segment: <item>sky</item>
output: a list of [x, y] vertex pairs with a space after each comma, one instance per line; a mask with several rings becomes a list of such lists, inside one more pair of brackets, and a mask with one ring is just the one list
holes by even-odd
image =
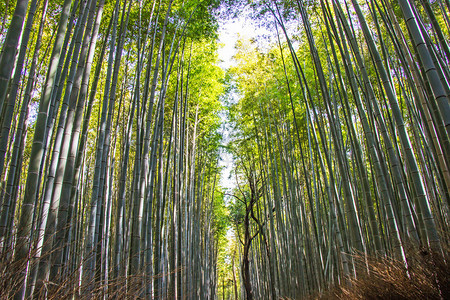
[[[269, 30], [256, 26], [249, 16], [249, 11], [244, 10], [237, 18], [224, 18], [219, 21], [219, 47], [218, 54], [220, 62], [219, 65], [222, 69], [226, 70], [234, 65], [233, 57], [236, 53], [235, 44], [240, 37], [245, 38], [254, 38], [258, 40], [258, 42], [262, 42], [265, 40], [259, 37], [269, 34]], [[230, 191], [235, 187], [235, 179], [233, 175], [230, 179], [231, 172], [233, 168], [233, 162], [232, 155], [224, 151], [223, 150], [219, 165], [224, 167], [221, 178], [221, 186]], [[229, 133], [230, 127], [225, 125], [223, 127], [224, 143], [228, 142], [230, 131]], [[221, 117], [223, 122], [227, 122], [225, 113], [223, 113]], [[236, 97], [240, 97], [237, 94]]]
[[[218, 54], [220, 62], [219, 66], [225, 70], [234, 65], [233, 57], [235, 54], [235, 44], [239, 37], [246, 37], [251, 38], [256, 37], [257, 30], [252, 24], [250, 18], [246, 17], [244, 13], [240, 17], [231, 19], [222, 20], [219, 24], [219, 49]], [[233, 161], [232, 156], [229, 152], [222, 151], [220, 163], [219, 161], [220, 166], [224, 167], [221, 178], [221, 186], [231, 192], [231, 190], [235, 185], [234, 175], [230, 177], [233, 166]], [[223, 126], [224, 143], [227, 143], [231, 129], [227, 125]], [[223, 122], [226, 122], [226, 115], [224, 112], [221, 117]]]
[[239, 34], [244, 36], [252, 33], [250, 30], [245, 30], [245, 28], [251, 28], [245, 26], [247, 22], [242, 17], [238, 19], [228, 20], [221, 24], [219, 28], [219, 42], [221, 46], [218, 53], [221, 63], [219, 64], [224, 70], [232, 66], [232, 58], [235, 53], [235, 44], [239, 36]]
[[[234, 64], [232, 59], [235, 53], [235, 45], [240, 33], [241, 34], [246, 34], [242, 29], [246, 23], [244, 18], [240, 16], [240, 18], [221, 21], [219, 29], [219, 41], [220, 47], [218, 53], [220, 62], [219, 65], [222, 69], [226, 70]], [[219, 164], [224, 168], [221, 175], [221, 186], [226, 189], [231, 189], [235, 186], [234, 179], [230, 177], [233, 166], [233, 161], [232, 156], [229, 152], [222, 151]], [[227, 143], [229, 132], [229, 127], [225, 125], [223, 127], [224, 142]], [[221, 117], [223, 122], [226, 122], [226, 115], [224, 112]]]
[[[249, 16], [249, 12], [244, 11], [236, 18], [229, 18], [219, 21], [219, 42], [222, 46], [219, 50], [219, 58], [222, 62], [218, 65], [225, 69], [233, 65], [232, 57], [235, 53], [234, 46], [239, 37], [250, 38], [255, 38], [270, 35], [270, 32], [265, 28], [256, 26]], [[259, 44], [264, 43], [264, 39], [257, 39]]]

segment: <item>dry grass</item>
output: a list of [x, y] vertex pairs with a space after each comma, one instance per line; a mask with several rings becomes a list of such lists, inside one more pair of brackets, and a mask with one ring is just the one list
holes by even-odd
[[[369, 272], [364, 272], [356, 279], [351, 279], [348, 285], [337, 287], [329, 291], [314, 299], [362, 299], [425, 299], [450, 299], [450, 279], [449, 256], [448, 251], [443, 255], [433, 254], [426, 250], [422, 250], [408, 254], [408, 272], [403, 262], [386, 258], [369, 258], [368, 261]], [[366, 263], [363, 257], [359, 256], [355, 258], [361, 270], [366, 268]]]
[[[54, 282], [46, 281], [41, 290], [37, 294], [37, 299], [69, 299], [73, 298], [78, 299], [139, 299], [145, 296], [145, 288], [152, 279], [140, 274], [131, 276], [121, 276], [113, 280], [109, 280], [107, 284], [101, 281], [93, 279], [91, 282], [82, 285], [80, 279], [79, 268], [71, 274], [66, 274], [63, 279]], [[17, 293], [21, 286], [21, 274], [27, 267], [27, 261], [20, 263], [13, 263], [12, 250], [4, 252], [0, 259], [0, 300], [7, 299], [12, 299]]]

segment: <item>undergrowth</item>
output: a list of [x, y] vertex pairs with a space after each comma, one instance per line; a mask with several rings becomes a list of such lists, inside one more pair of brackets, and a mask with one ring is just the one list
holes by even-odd
[[450, 299], [450, 273], [449, 262], [450, 256], [447, 249], [442, 256], [442, 254], [433, 253], [427, 250], [416, 251], [407, 253], [407, 268], [404, 262], [388, 258], [380, 258], [370, 257], [366, 259], [362, 256], [355, 256], [356, 265], [358, 270], [358, 276], [349, 280], [345, 283], [339, 286], [333, 288], [326, 292], [311, 298], [320, 300], [331, 299], [353, 300], [388, 299], [412, 299], [410, 300], [420, 299], [441, 300]]

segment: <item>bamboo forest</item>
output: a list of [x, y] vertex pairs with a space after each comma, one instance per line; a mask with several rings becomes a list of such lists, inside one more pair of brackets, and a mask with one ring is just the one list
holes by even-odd
[[0, 299], [443, 299], [450, 299], [450, 0], [0, 0]]

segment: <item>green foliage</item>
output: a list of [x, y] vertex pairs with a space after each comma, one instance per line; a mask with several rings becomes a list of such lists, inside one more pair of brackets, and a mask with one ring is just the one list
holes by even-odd
[[225, 204], [223, 191], [218, 186], [214, 192], [214, 197], [211, 209], [213, 213], [213, 221], [215, 237], [219, 243], [223, 243], [223, 240], [226, 240], [226, 235], [229, 228], [229, 224], [228, 219], [229, 212], [228, 208]]
[[229, 203], [228, 207], [229, 211], [229, 216], [231, 224], [233, 224], [237, 229], [241, 227], [240, 224], [242, 224], [244, 219], [245, 213], [245, 207], [244, 203], [241, 202], [236, 200], [237, 199], [232, 199]]

